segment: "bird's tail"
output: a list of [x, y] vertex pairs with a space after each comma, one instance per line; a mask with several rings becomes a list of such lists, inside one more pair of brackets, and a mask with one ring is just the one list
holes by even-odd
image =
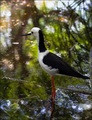
[[87, 76], [83, 76], [83, 74], [81, 78], [86, 79], [91, 79]]
[[87, 76], [83, 75], [80, 73], [76, 71], [75, 72], [74, 74], [72, 73], [73, 76], [78, 78], [87, 79], [91, 79]]
[[75, 77], [85, 79], [90, 79], [90, 77], [83, 75], [77, 71], [75, 71], [72, 67], [70, 71], [66, 73], [66, 75]]

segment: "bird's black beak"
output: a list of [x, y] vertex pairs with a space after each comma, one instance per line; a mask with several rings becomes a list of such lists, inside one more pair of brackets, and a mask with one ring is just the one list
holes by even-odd
[[24, 34], [21, 36], [28, 36], [32, 34], [30, 33], [26, 33], [28, 34]]

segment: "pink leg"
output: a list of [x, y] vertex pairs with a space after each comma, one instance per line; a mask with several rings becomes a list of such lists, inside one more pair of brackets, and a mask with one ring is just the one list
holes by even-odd
[[51, 80], [52, 92], [52, 97], [53, 103], [55, 100], [56, 93], [55, 90], [57, 89], [55, 89], [54, 76], [51, 76]]

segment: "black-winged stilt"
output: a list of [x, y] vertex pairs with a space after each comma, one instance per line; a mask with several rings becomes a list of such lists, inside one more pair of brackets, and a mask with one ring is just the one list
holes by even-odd
[[23, 36], [25, 36], [32, 35], [36, 37], [38, 45], [38, 59], [41, 66], [47, 73], [51, 75], [52, 92], [52, 100], [54, 103], [56, 93], [55, 92], [54, 76], [60, 74], [66, 75], [79, 78], [85, 79], [89, 79], [89, 77], [85, 76], [78, 72], [73, 68], [66, 63], [63, 59], [55, 54], [52, 53], [47, 50], [44, 43], [44, 37], [42, 32], [40, 28], [36, 27], [32, 28], [30, 33], [22, 35]]

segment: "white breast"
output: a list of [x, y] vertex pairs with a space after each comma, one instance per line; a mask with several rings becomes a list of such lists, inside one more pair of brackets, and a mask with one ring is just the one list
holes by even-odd
[[48, 74], [53, 75], [54, 75], [58, 73], [58, 69], [53, 68], [49, 66], [49, 67], [45, 64], [43, 62], [43, 57], [49, 53], [49, 51], [47, 50], [44, 52], [39, 53], [38, 58], [40, 64], [44, 71], [45, 70]]

